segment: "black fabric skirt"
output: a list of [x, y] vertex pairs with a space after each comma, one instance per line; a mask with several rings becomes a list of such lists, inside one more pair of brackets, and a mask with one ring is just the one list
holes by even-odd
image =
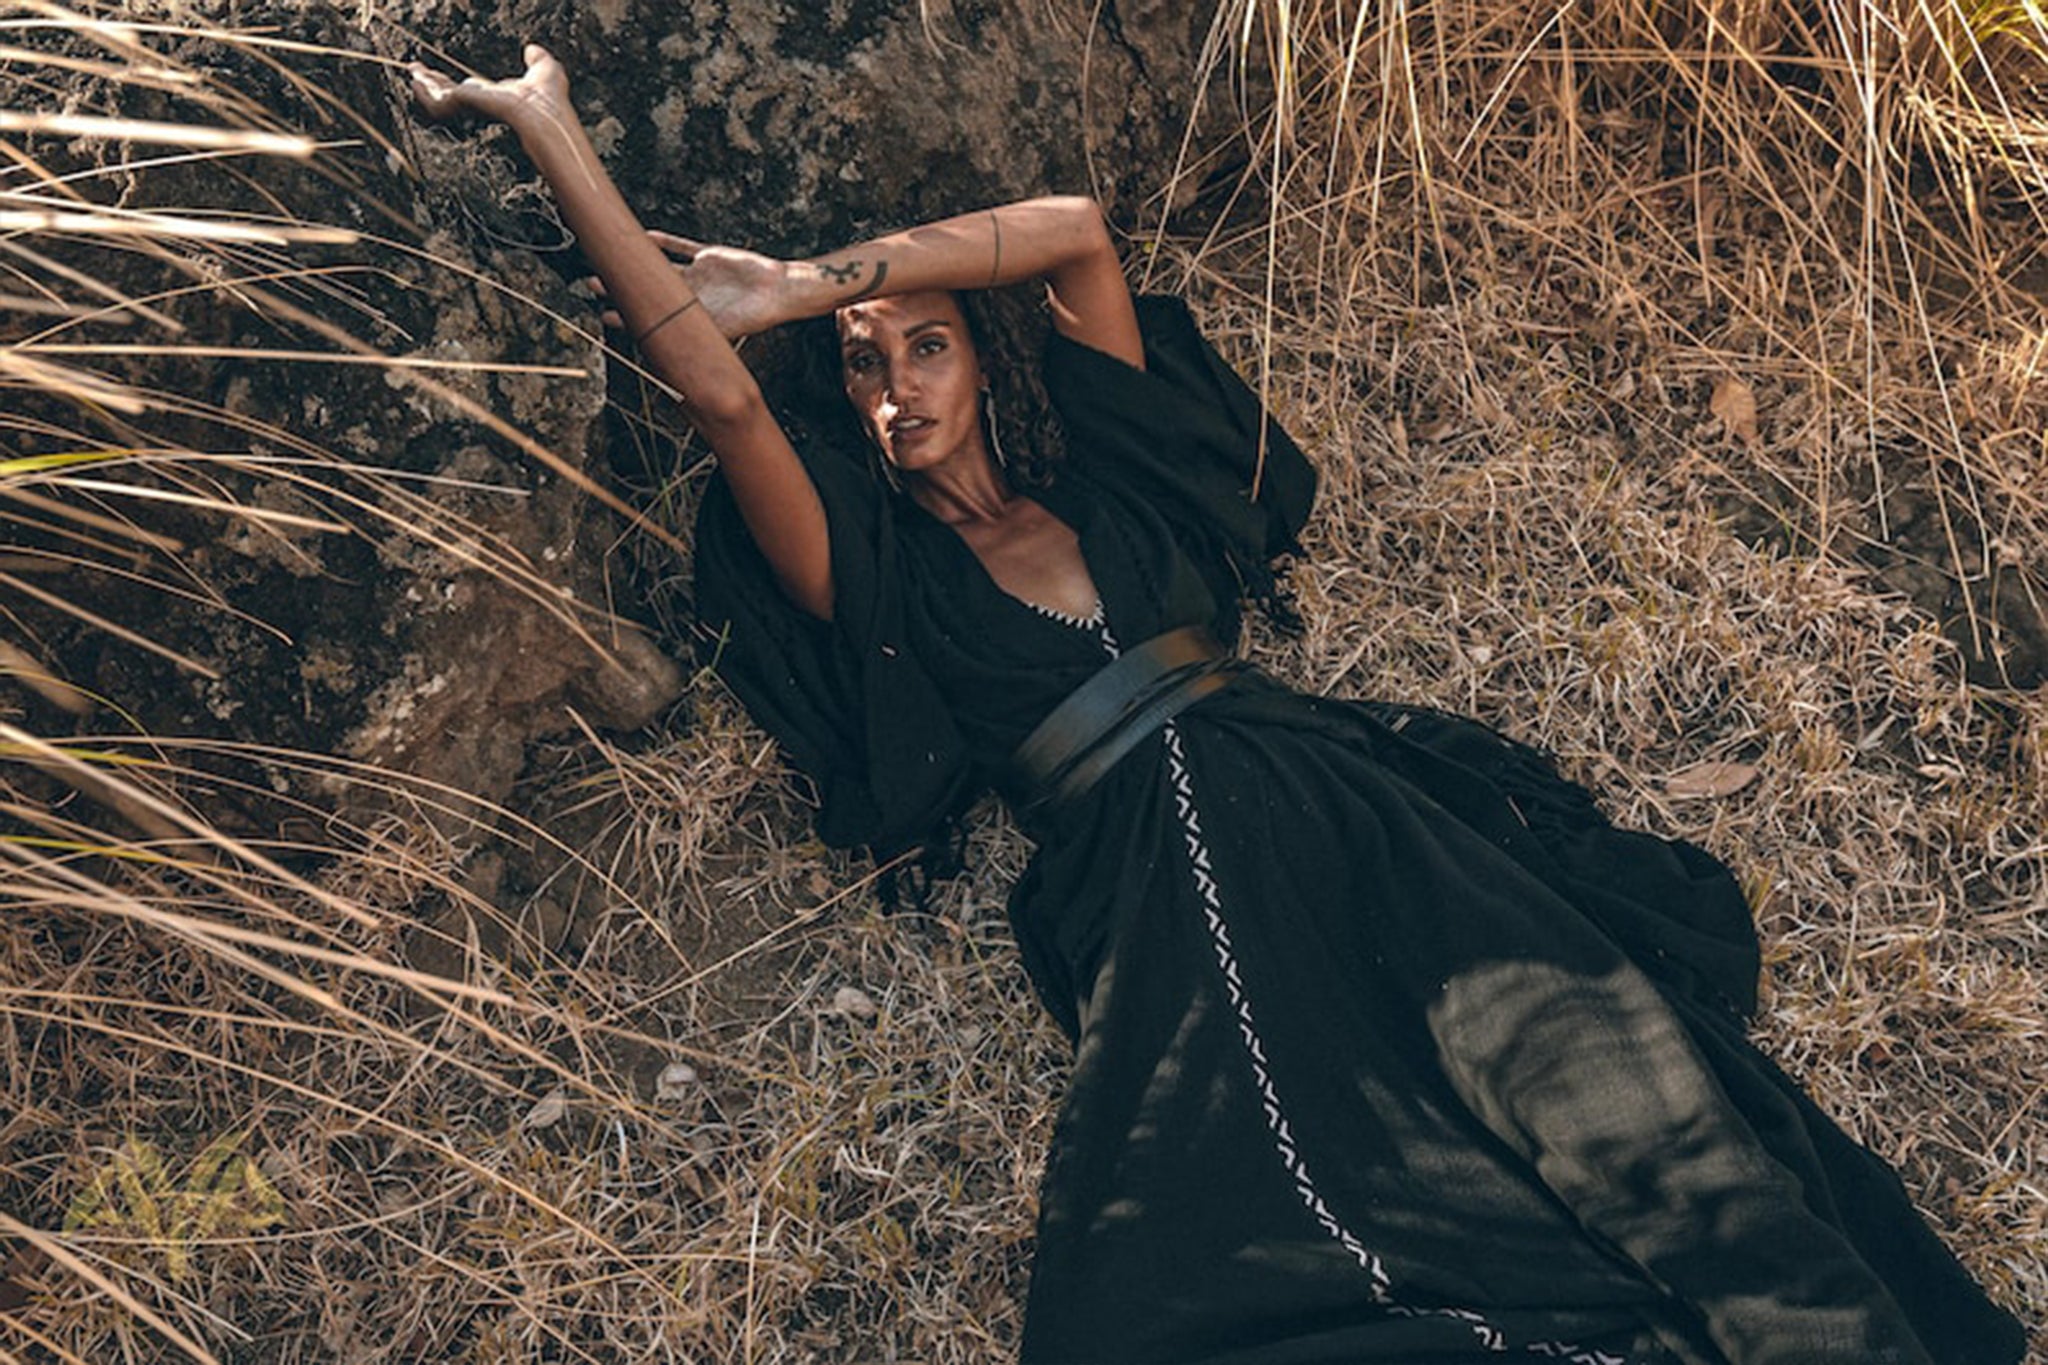
[[1028, 964], [1077, 1037], [1076, 1069], [1046, 1172], [1024, 1350], [1025, 1361], [1472, 1362], [1520, 1356], [1597, 1365], [2013, 1362], [2023, 1349], [2017, 1324], [1987, 1300], [1918, 1216], [1890, 1169], [1844, 1135], [1744, 1038], [1758, 964], [1748, 907], [1727, 869], [1697, 848], [1615, 828], [1540, 755], [1473, 722], [1422, 710], [1309, 699], [1268, 684], [1201, 702], [1050, 825], [1012, 907]]

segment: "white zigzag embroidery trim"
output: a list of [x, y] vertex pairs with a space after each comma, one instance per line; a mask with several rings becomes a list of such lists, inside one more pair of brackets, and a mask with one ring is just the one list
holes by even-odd
[[1545, 1342], [1533, 1344], [1527, 1348], [1529, 1353], [1561, 1360], [1570, 1365], [1627, 1365], [1626, 1358], [1609, 1353], [1560, 1342]]
[[1106, 630], [1105, 610], [1099, 595], [1087, 616], [1078, 616], [1060, 609], [1024, 599], [1018, 599], [1035, 611], [1061, 624], [1080, 630]]
[[1269, 1131], [1297, 1194], [1319, 1225], [1353, 1257], [1370, 1278], [1374, 1300], [1392, 1305], [1391, 1281], [1379, 1257], [1366, 1248], [1331, 1212], [1315, 1186], [1305, 1159], [1301, 1156], [1267, 1068], [1266, 1057], [1243, 986], [1201, 828], [1192, 783], [1177, 728], [1170, 720], [1162, 729], [1176, 806], [1186, 841], [1190, 869], [1202, 903], [1215, 955], [1235, 1013], [1237, 1025], [1255, 1080]]
[[[1170, 719], [1161, 727], [1177, 811], [1185, 837], [1191, 874], [1201, 897], [1212, 943], [1236, 1016], [1241, 1039], [1259, 1089], [1262, 1108], [1277, 1151], [1303, 1203], [1319, 1225], [1351, 1255], [1370, 1277], [1372, 1298], [1398, 1317], [1445, 1317], [1467, 1324], [1488, 1351], [1507, 1351], [1506, 1336], [1475, 1311], [1452, 1308], [1420, 1309], [1399, 1303], [1392, 1296], [1390, 1278], [1381, 1259], [1364, 1246], [1336, 1217], [1321, 1197], [1298, 1150], [1270, 1074], [1223, 915], [1219, 887], [1212, 874], [1212, 860], [1201, 830], [1192, 779], [1176, 727]], [[1550, 1356], [1573, 1365], [1629, 1365], [1624, 1358], [1554, 1341], [1527, 1346], [1528, 1353]], [[1092, 620], [1083, 622], [1050, 608], [1038, 607], [1044, 613], [1078, 627], [1095, 629], [1109, 658], [1121, 657], [1099, 597]]]
[[[1373, 1298], [1398, 1317], [1444, 1317], [1466, 1324], [1488, 1351], [1504, 1352], [1509, 1349], [1505, 1334], [1475, 1311], [1455, 1308], [1418, 1308], [1400, 1303], [1393, 1297], [1391, 1279], [1382, 1262], [1331, 1211], [1317, 1189], [1286, 1118], [1253, 1017], [1223, 911], [1210, 853], [1202, 833], [1193, 782], [1177, 728], [1171, 720], [1161, 728], [1177, 812], [1183, 828], [1191, 874], [1200, 896], [1215, 955], [1228, 993], [1274, 1145], [1300, 1199], [1319, 1225], [1349, 1253], [1370, 1277]], [[1572, 1365], [1626, 1365], [1625, 1359], [1560, 1343], [1542, 1343], [1526, 1349], [1567, 1361]]]

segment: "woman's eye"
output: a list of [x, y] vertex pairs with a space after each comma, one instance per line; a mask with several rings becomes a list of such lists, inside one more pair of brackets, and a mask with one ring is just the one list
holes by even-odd
[[870, 354], [861, 353], [847, 357], [844, 362], [844, 367], [847, 373], [854, 375], [865, 375], [873, 370], [875, 363], [875, 358]]
[[945, 350], [945, 345], [943, 339], [935, 337], [928, 337], [918, 342], [918, 354], [923, 355], [933, 355]]

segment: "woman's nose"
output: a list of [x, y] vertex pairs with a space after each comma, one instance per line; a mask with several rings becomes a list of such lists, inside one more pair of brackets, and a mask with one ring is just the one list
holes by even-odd
[[907, 368], [891, 366], [885, 373], [883, 381], [884, 398], [900, 408], [915, 394], [916, 384]]

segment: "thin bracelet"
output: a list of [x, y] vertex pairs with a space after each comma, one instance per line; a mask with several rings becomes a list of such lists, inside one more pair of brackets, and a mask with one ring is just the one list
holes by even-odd
[[634, 340], [636, 345], [643, 344], [650, 336], [699, 304], [701, 300], [695, 295], [663, 316], [636, 336]]

